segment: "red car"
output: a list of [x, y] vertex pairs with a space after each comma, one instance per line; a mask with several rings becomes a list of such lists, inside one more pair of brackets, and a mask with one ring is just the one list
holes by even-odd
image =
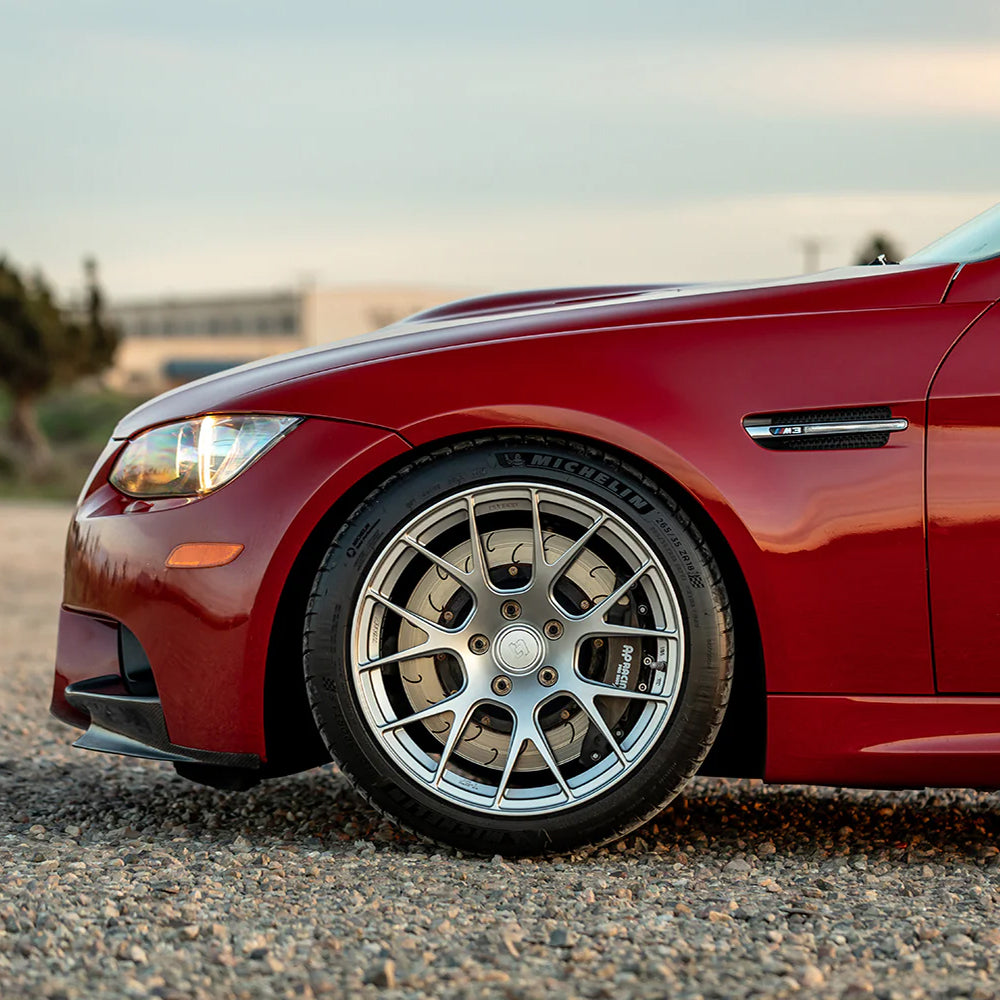
[[185, 777], [230, 789], [334, 760], [366, 799], [411, 830], [465, 850], [521, 855], [609, 841], [655, 815], [695, 772], [790, 782], [882, 787], [1000, 784], [1000, 309], [1000, 206], [904, 261], [753, 284], [603, 287], [488, 296], [427, 311], [372, 335], [250, 365], [171, 391], [124, 418], [85, 486], [69, 534], [52, 712], [85, 730], [76, 746], [171, 761]]

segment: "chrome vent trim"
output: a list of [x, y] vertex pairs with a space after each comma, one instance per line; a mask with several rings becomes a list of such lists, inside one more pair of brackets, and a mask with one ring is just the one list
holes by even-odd
[[771, 450], [827, 450], [884, 447], [888, 442], [891, 434], [906, 430], [909, 421], [904, 418], [894, 418], [889, 407], [865, 407], [861, 408], [749, 415], [742, 420], [743, 427], [755, 443]]

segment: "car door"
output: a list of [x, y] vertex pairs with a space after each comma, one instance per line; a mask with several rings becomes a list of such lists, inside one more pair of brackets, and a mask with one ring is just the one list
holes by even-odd
[[927, 529], [930, 606], [937, 689], [949, 693], [1000, 693], [1000, 307], [993, 305], [1000, 296], [1000, 258], [962, 267], [949, 292], [948, 302], [983, 302], [983, 312], [958, 340], [937, 370], [928, 398], [927, 467]]

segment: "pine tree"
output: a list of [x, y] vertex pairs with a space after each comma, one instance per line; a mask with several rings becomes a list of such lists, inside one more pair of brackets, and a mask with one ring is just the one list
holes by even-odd
[[868, 240], [857, 254], [854, 263], [860, 265], [880, 263], [883, 256], [886, 263], [897, 263], [901, 260], [903, 255], [891, 237], [883, 233], [874, 233]]
[[54, 387], [71, 383], [84, 376], [101, 372], [111, 364], [119, 339], [118, 331], [104, 320], [102, 295], [97, 280], [96, 262], [89, 258], [84, 264], [87, 287], [86, 305], [80, 318], [72, 318], [57, 306], [50, 288], [40, 273], [25, 279], [9, 261], [0, 257], [0, 381], [10, 394], [11, 404], [8, 432], [11, 441], [24, 455], [30, 467], [37, 469], [48, 464], [52, 453], [37, 420], [37, 404], [40, 397]]

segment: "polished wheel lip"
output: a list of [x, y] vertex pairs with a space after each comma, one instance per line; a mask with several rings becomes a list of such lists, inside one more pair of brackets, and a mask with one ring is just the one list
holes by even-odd
[[[679, 602], [672, 581], [657, 554], [635, 526], [589, 494], [545, 481], [516, 480], [486, 483], [454, 492], [418, 511], [381, 547], [364, 582], [354, 611], [351, 635], [351, 678], [366, 725], [375, 741], [410, 780], [453, 805], [498, 816], [528, 816], [558, 812], [590, 801], [627, 777], [663, 735], [679, 699], [684, 670], [685, 638]], [[469, 616], [456, 623], [435, 622], [394, 601], [381, 591], [386, 580], [397, 580], [401, 565], [418, 553], [472, 598]], [[657, 640], [657, 655], [649, 691], [625, 690], [584, 676], [578, 668], [580, 651], [589, 638], [608, 637]], [[498, 586], [488, 572], [487, 546], [476, 519], [502, 509], [503, 502], [531, 515], [531, 578], [510, 588]], [[458, 660], [463, 676], [460, 686], [434, 703], [397, 716], [384, 685], [383, 672], [442, 653]], [[630, 568], [628, 577], [609, 594], [600, 594], [574, 615], [555, 601], [555, 587], [599, 533]], [[572, 699], [605, 742], [607, 753], [577, 760], [578, 772], [567, 778], [546, 738], [545, 716], [556, 699]], [[502, 770], [497, 764], [495, 787], [471, 775], [459, 754], [463, 736], [484, 712], [496, 709], [508, 713], [512, 728]], [[607, 614], [633, 587], [641, 585], [658, 603], [656, 628], [606, 622]], [[572, 513], [581, 532], [549, 563], [542, 525], [542, 504]], [[423, 634], [426, 639], [399, 652], [369, 656], [371, 635], [379, 636], [389, 611]], [[468, 555], [461, 566], [449, 561], [422, 542], [444, 523], [453, 528], [464, 519]], [[496, 652], [505, 635], [524, 637], [527, 626], [541, 649], [529, 666], [511, 669]], [[612, 732], [598, 705], [603, 698], [645, 702], [626, 734]], [[551, 780], [541, 784], [518, 785], [514, 778], [526, 774], [516, 764], [531, 747]], [[441, 754], [428, 752], [407, 730], [419, 722], [429, 727], [434, 722]], [[485, 632], [492, 648], [482, 656], [470, 653], [469, 638]], [[503, 616], [501, 605], [515, 595], [523, 611], [516, 623]], [[492, 687], [499, 670], [512, 681], [512, 691], [499, 698]], [[565, 630], [558, 640], [547, 640], [540, 630], [555, 617]], [[557, 681], [544, 686], [537, 677], [543, 664], [555, 670]]]

